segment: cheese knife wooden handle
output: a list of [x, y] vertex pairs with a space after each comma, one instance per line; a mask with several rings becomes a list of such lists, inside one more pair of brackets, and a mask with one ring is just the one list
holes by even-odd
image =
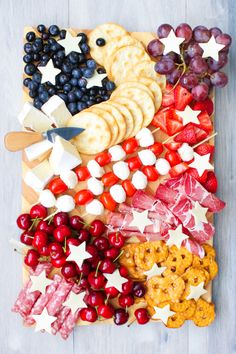
[[40, 133], [36, 132], [26, 132], [22, 131], [24, 132], [10, 132], [5, 135], [4, 141], [6, 149], [13, 152], [21, 150], [33, 144], [41, 141], [44, 140], [44, 136]]

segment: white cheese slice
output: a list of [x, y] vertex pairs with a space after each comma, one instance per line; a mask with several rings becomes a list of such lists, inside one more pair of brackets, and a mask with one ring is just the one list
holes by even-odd
[[57, 127], [62, 127], [66, 126], [67, 122], [72, 116], [68, 109], [67, 108], [65, 103], [59, 96], [55, 95], [54, 95], [41, 107], [42, 111], [49, 117], [56, 126]]
[[54, 172], [54, 174], [59, 175], [65, 171], [66, 170], [70, 170], [81, 164], [82, 161], [80, 156], [76, 148], [73, 144], [59, 136], [57, 136], [56, 135], [54, 144], [53, 149], [49, 158], [49, 161]]
[[33, 130], [39, 132], [44, 132], [52, 128], [52, 121], [42, 112], [36, 108], [30, 103], [26, 102], [24, 105], [22, 110], [18, 116], [18, 120], [19, 120], [23, 127], [32, 129]]
[[48, 140], [46, 139], [42, 141], [31, 145], [24, 149], [26, 156], [29, 161], [33, 161], [37, 159], [45, 153], [51, 150], [53, 146], [53, 144]]
[[53, 176], [54, 174], [52, 169], [48, 161], [49, 160], [45, 160], [27, 172], [24, 178], [25, 183], [37, 192], [41, 192]]

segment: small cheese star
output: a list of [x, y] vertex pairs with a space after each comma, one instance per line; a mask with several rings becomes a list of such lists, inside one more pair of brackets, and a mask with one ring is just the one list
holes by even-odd
[[46, 277], [46, 273], [44, 269], [38, 276], [30, 276], [30, 277], [32, 284], [29, 290], [30, 292], [39, 291], [43, 294], [45, 294], [46, 290], [46, 287], [52, 283], [54, 281], [52, 280], [51, 280]]
[[195, 223], [196, 225], [200, 223], [201, 222], [207, 223], [208, 221], [206, 217], [206, 214], [208, 210], [208, 208], [205, 208], [200, 205], [199, 202], [196, 201], [194, 205], [194, 207], [190, 212], [194, 217]]
[[184, 126], [190, 123], [199, 124], [200, 124], [200, 122], [198, 118], [196, 117], [202, 112], [197, 110], [193, 110], [189, 107], [191, 106], [186, 106], [185, 110], [183, 111], [176, 111], [177, 115], [182, 118]]
[[170, 310], [170, 305], [168, 304], [162, 308], [154, 306], [155, 313], [152, 317], [152, 319], [156, 319], [161, 320], [166, 326], [167, 324], [169, 316], [170, 317], [176, 314], [176, 313]]
[[205, 155], [200, 155], [195, 152], [194, 153], [194, 160], [189, 166], [189, 167], [196, 168], [200, 178], [203, 174], [205, 170], [210, 170], [214, 169], [213, 165], [209, 163], [210, 157], [210, 153]]
[[133, 217], [133, 218], [129, 225], [135, 227], [139, 229], [141, 233], [143, 233], [145, 229], [145, 227], [149, 225], [153, 225], [153, 223], [148, 217], [148, 210], [146, 210], [142, 212], [138, 212], [134, 210], [132, 211]]
[[51, 82], [51, 84], [55, 85], [56, 79], [55, 80], [56, 76], [62, 71], [59, 69], [54, 67], [52, 59], [50, 59], [46, 65], [47, 66], [38, 66], [39, 71], [42, 73], [41, 83], [50, 82]]
[[37, 332], [41, 330], [44, 330], [51, 334], [51, 325], [57, 318], [57, 317], [49, 315], [47, 310], [46, 308], [46, 306], [40, 315], [32, 315], [36, 323], [35, 332]]
[[203, 49], [203, 53], [202, 57], [205, 58], [210, 57], [217, 61], [219, 60], [219, 51], [223, 49], [225, 46], [225, 45], [217, 43], [214, 36], [212, 35], [210, 39], [207, 43], [198, 43], [201, 48]]
[[166, 243], [169, 246], [177, 245], [176, 246], [179, 250], [181, 246], [181, 245], [184, 240], [189, 238], [189, 236], [183, 233], [182, 229], [182, 225], [180, 225], [174, 230], [170, 230], [168, 231], [169, 235], [169, 238]]
[[88, 89], [95, 86], [98, 87], [102, 87], [102, 80], [107, 77], [107, 74], [99, 74], [96, 69], [94, 73], [94, 75], [90, 78], [85, 78], [87, 82], [86, 88]]
[[168, 268], [166, 267], [158, 267], [158, 266], [155, 262], [154, 264], [150, 270], [143, 272], [147, 277], [147, 280], [155, 276], [159, 276]]
[[190, 285], [190, 294], [185, 298], [188, 300], [192, 299], [197, 300], [203, 295], [207, 293], [207, 291], [208, 290], [204, 289], [204, 282], [201, 282], [199, 285], [195, 286]]
[[70, 245], [69, 248], [71, 253], [69, 255], [66, 259], [68, 261], [73, 261], [77, 264], [80, 269], [85, 259], [91, 258], [93, 256], [88, 252], [86, 250], [86, 242], [84, 241], [83, 243], [78, 246]]
[[72, 312], [73, 316], [78, 309], [87, 307], [86, 303], [84, 301], [84, 297], [86, 293], [87, 292], [82, 292], [78, 294], [76, 294], [72, 291], [71, 290], [69, 297], [63, 304], [63, 306], [69, 307], [71, 310], [71, 314]]
[[169, 53], [170, 52], [174, 52], [178, 54], [180, 54], [180, 44], [184, 42], [185, 38], [177, 37], [174, 32], [175, 31], [171, 30], [166, 38], [159, 39], [164, 45], [165, 46], [163, 54], [165, 55]]
[[120, 293], [122, 290], [122, 285], [128, 281], [128, 279], [121, 276], [119, 271], [117, 268], [112, 274], [104, 273], [105, 278], [106, 276], [107, 282], [104, 288], [115, 287]]
[[78, 36], [72, 36], [72, 34], [68, 31], [66, 31], [66, 35], [65, 39], [59, 40], [58, 42], [65, 50], [65, 54], [67, 55], [71, 53], [73, 51], [78, 53], [82, 53], [81, 49], [80, 49], [79, 45], [80, 41], [81, 43], [82, 37]]

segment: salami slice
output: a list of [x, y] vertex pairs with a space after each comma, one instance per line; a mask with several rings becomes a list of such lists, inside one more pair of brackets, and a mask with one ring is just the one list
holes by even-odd
[[73, 283], [67, 282], [67, 281], [63, 279], [59, 285], [53, 296], [46, 306], [47, 310], [49, 315], [53, 316], [57, 316], [57, 315], [60, 311], [62, 307], [62, 305], [66, 298], [68, 294], [71, 290], [73, 285]]

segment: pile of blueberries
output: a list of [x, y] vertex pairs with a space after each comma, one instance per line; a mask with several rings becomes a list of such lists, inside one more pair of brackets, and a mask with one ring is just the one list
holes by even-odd
[[[29, 90], [29, 95], [33, 100], [33, 104], [38, 110], [52, 96], [56, 94], [63, 99], [72, 115], [73, 115], [95, 104], [108, 100], [112, 92], [115, 88], [115, 84], [107, 78], [102, 80], [103, 87], [94, 87], [86, 89], [87, 82], [86, 79], [92, 77], [96, 68], [98, 73], [105, 73], [105, 69], [97, 66], [96, 62], [89, 56], [90, 49], [87, 43], [87, 37], [85, 33], [77, 33], [81, 38], [79, 45], [82, 53], [72, 52], [66, 56], [64, 48], [58, 43], [56, 39], [64, 39], [66, 35], [66, 30], [60, 28], [56, 25], [51, 25], [48, 29], [43, 24], [37, 25], [37, 30], [40, 34], [40, 38], [32, 30], [25, 35], [27, 41], [24, 46], [25, 53], [23, 60], [26, 64], [24, 69], [25, 73], [28, 77], [24, 79], [23, 83]], [[51, 58], [55, 67], [60, 69], [61, 73], [56, 76], [56, 86], [49, 82], [41, 84], [41, 74], [36, 66], [45, 66]]]

